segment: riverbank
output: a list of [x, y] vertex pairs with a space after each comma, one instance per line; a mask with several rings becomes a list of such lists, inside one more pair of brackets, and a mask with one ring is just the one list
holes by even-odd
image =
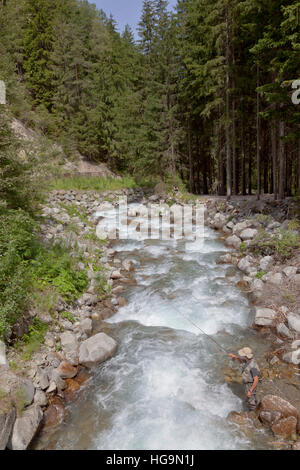
[[[262, 357], [257, 358], [262, 367], [263, 379], [259, 388], [262, 401], [260, 419], [265, 425], [271, 427], [276, 436], [287, 439], [292, 437], [295, 442], [299, 433], [299, 424], [300, 400], [299, 396], [300, 384], [299, 376], [300, 352], [300, 282], [299, 221], [295, 218], [297, 207], [293, 200], [285, 202], [275, 202], [268, 197], [259, 202], [252, 199], [237, 198], [231, 202], [214, 200], [207, 201], [207, 225], [219, 231], [224, 243], [232, 249], [231, 253], [221, 257], [217, 262], [221, 264], [234, 265], [244, 274], [238, 286], [247, 293], [254, 310], [253, 328], [257, 331], [258, 336], [267, 340], [270, 345], [269, 351]], [[270, 414], [264, 412], [270, 395], [281, 397], [293, 405], [292, 413], [296, 418], [290, 418], [288, 425], [282, 411], [287, 404], [276, 398], [278, 402]], [[300, 445], [291, 441], [287, 445], [297, 449]], [[245, 425], [242, 418], [238, 416], [237, 421]]]
[[[38, 308], [31, 308], [14, 327], [14, 340], [6, 352], [2, 342], [0, 352], [0, 420], [2, 427], [0, 438], [0, 449], [23, 450], [27, 448], [40, 429], [55, 428], [65, 416], [65, 406], [74, 396], [80, 387], [88, 378], [88, 370], [93, 366], [108, 359], [115, 352], [117, 345], [113, 339], [101, 332], [101, 322], [114, 314], [118, 306], [123, 301], [121, 295], [123, 285], [134, 281], [130, 273], [132, 263], [112, 263], [113, 252], [106, 241], [102, 241], [95, 235], [97, 222], [93, 216], [96, 211], [101, 211], [110, 206], [122, 196], [127, 196], [129, 201], [134, 201], [144, 195], [140, 190], [126, 189], [99, 193], [95, 191], [51, 191], [47, 202], [42, 208], [40, 227], [40, 238], [46, 247], [58, 244], [63, 249], [70, 251], [70, 255], [79, 260], [76, 269], [88, 279], [88, 286], [80, 298], [69, 300], [56, 296], [54, 301], [45, 294], [45, 302], [39, 302]], [[96, 330], [98, 335], [94, 336]]]
[[[89, 375], [82, 366], [90, 367], [100, 363], [114, 354], [117, 345], [108, 335], [104, 336], [102, 322], [114, 314], [119, 306], [123, 306], [126, 301], [122, 295], [126, 286], [136, 283], [133, 273], [134, 266], [130, 260], [120, 260], [108, 244], [101, 244], [101, 256], [99, 252], [99, 240], [95, 235], [96, 223], [100, 220], [93, 217], [96, 212], [102, 212], [116, 203], [119, 196], [127, 194], [130, 201], [141, 201], [145, 204], [160, 199], [156, 196], [150, 201], [139, 191], [130, 190], [113, 192], [100, 195], [92, 192], [56, 191], [50, 194], [49, 202], [43, 209], [42, 237], [49, 241], [55, 239], [63, 241], [76, 250], [81, 250], [87, 262], [78, 267], [87, 270], [90, 283], [86, 292], [72, 305], [62, 302], [58, 306], [55, 314], [47, 318], [39, 313], [39, 320], [49, 326], [39, 352], [33, 355], [31, 361], [22, 364], [25, 374], [33, 384], [33, 392], [27, 400], [22, 413], [13, 426], [24, 431], [23, 423], [33, 422], [31, 439], [42, 423], [43, 430], [54, 429], [64, 418], [66, 412], [65, 404], [70, 402], [84, 381], [89, 380]], [[270, 341], [271, 349], [268, 355], [258, 359], [264, 366], [264, 394], [274, 394], [275, 387], [282, 398], [286, 398], [298, 407], [295, 391], [298, 384], [293, 369], [299, 365], [292, 362], [286, 366], [283, 360], [290, 358], [295, 361], [294, 347], [295, 333], [290, 327], [288, 314], [298, 314], [295, 310], [289, 310], [284, 318], [278, 313], [273, 295], [272, 302], [273, 308], [264, 304], [267, 297], [266, 290], [273, 286], [273, 278], [292, 283], [293, 289], [298, 278], [285, 279], [286, 273], [297, 276], [294, 268], [298, 265], [293, 261], [283, 264], [274, 257], [274, 262], [260, 254], [252, 253], [251, 258], [247, 257], [246, 249], [251, 250], [251, 244], [266, 223], [266, 219], [248, 218], [234, 205], [218, 200], [208, 200], [207, 205], [206, 223], [211, 227], [219, 230], [228, 245], [232, 243], [231, 236], [238, 249], [225, 255], [219, 262], [233, 264], [245, 273], [239, 288], [248, 291], [256, 308], [255, 328], [258, 328], [258, 334]], [[99, 296], [99, 287], [93, 264], [100, 260], [101, 265], [102, 292]], [[16, 363], [20, 364], [20, 357], [15, 351], [9, 350], [8, 357], [10, 364]], [[272, 312], [272, 323], [266, 313], [258, 313], [261, 308], [269, 308]], [[289, 329], [294, 337], [282, 337], [283, 326]], [[285, 438], [293, 434], [295, 422], [289, 418], [289, 433]], [[241, 425], [245, 425], [243, 415], [237, 418]], [[29, 445], [30, 434], [22, 445]], [[269, 260], [268, 272], [262, 269]], [[270, 233], [275, 233], [279, 227], [275, 225]], [[227, 374], [227, 379], [230, 383], [234, 379]], [[268, 226], [275, 222], [267, 218]], [[292, 446], [294, 441], [290, 441], [285, 445]], [[279, 302], [279, 307], [289, 308]], [[275, 275], [283, 271], [282, 277]], [[283, 430], [286, 434], [286, 422]], [[171, 197], [167, 203], [173, 202]]]

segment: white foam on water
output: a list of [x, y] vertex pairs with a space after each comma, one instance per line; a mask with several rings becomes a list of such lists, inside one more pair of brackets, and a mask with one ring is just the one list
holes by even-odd
[[[191, 353], [187, 345], [181, 352], [171, 346], [165, 351], [161, 342], [157, 349], [147, 341], [141, 341], [141, 348], [137, 348], [134, 353], [135, 367], [131, 358], [131, 367], [121, 370], [118, 379], [113, 381], [110, 391], [105, 394], [99, 392], [97, 396], [98, 406], [107, 409], [108, 404], [114, 403], [115, 411], [111, 418], [109, 429], [93, 438], [93, 448], [102, 449], [229, 449], [247, 446], [247, 439], [239, 442], [233, 431], [224, 419], [232, 409], [241, 410], [242, 403], [240, 399], [233, 395], [226, 385], [213, 385], [207, 378], [204, 370], [192, 363], [189, 368], [188, 358]], [[105, 380], [109, 381], [109, 372], [104, 370]], [[126, 390], [126, 401], [122, 401], [122, 393]], [[231, 430], [232, 436], [228, 441], [228, 434]]]

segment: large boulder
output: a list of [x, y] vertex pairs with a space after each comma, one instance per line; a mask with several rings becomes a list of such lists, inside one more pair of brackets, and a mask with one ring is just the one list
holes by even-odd
[[289, 328], [298, 333], [300, 333], [300, 315], [299, 315], [295, 313], [291, 313], [287, 316]]
[[252, 284], [252, 288], [255, 290], [261, 291], [263, 289], [264, 285], [263, 281], [262, 281], [259, 279], [254, 279]]
[[250, 256], [246, 256], [240, 260], [238, 264], [238, 268], [243, 272], [247, 274], [249, 274], [256, 269], [253, 266], [253, 258]]
[[17, 418], [14, 424], [10, 439], [9, 440], [7, 446], [10, 450], [26, 450], [35, 436], [38, 431], [40, 427], [41, 422], [43, 418], [43, 414], [42, 410], [39, 406], [34, 404], [28, 408], [23, 411], [22, 415]]
[[84, 293], [77, 301], [77, 302], [80, 307], [85, 306], [92, 306], [97, 304], [99, 300], [98, 296], [94, 294], [86, 293]]
[[248, 240], [252, 240], [258, 235], [258, 231], [255, 229], [248, 228], [248, 229], [243, 230], [240, 235], [240, 238], [244, 241]]
[[238, 235], [244, 230], [248, 228], [249, 227], [249, 223], [245, 221], [243, 222], [237, 223], [233, 228], [233, 234]]
[[260, 264], [259, 266], [262, 271], [268, 271], [268, 270], [274, 263], [274, 258], [271, 256], [266, 256], [261, 259]]
[[48, 402], [48, 399], [45, 392], [41, 390], [36, 390], [35, 396], [34, 399], [34, 404], [40, 406], [40, 407], [44, 407], [47, 406]]
[[256, 309], [255, 318], [255, 324], [258, 326], [271, 326], [276, 317], [276, 313], [273, 309], [257, 307]]
[[32, 404], [34, 397], [35, 392], [35, 388], [33, 384], [30, 380], [23, 377], [18, 376], [11, 371], [8, 367], [4, 366], [0, 366], [0, 388], [1, 392], [5, 395], [10, 396], [12, 402], [17, 404], [18, 406], [25, 407]]
[[80, 322], [80, 328], [81, 332], [87, 334], [85, 335], [90, 335], [92, 332], [92, 320], [90, 318], [86, 318]]
[[8, 365], [8, 362], [6, 356], [6, 350], [5, 345], [0, 339], [0, 365]]
[[34, 381], [34, 385], [42, 390], [46, 390], [49, 386], [49, 380], [48, 371], [39, 367], [38, 366], [35, 376]]
[[75, 335], [69, 331], [65, 332], [61, 335], [61, 344], [64, 355], [66, 359], [70, 364], [74, 366], [78, 365], [78, 360], [79, 344], [77, 339]]
[[116, 270], [112, 272], [110, 278], [114, 280], [118, 280], [122, 278], [122, 276], [119, 270]]
[[272, 425], [277, 422], [281, 419], [291, 417], [291, 416], [295, 418], [297, 423], [298, 417], [298, 413], [297, 409], [286, 400], [278, 396], [274, 395], [265, 395], [261, 401], [260, 414], [264, 413], [269, 413], [270, 420], [266, 420], [266, 414], [264, 416], [263, 421], [267, 421], [268, 423]]
[[300, 286], [300, 274], [296, 274], [291, 277], [291, 278], [293, 282], [299, 286]]
[[5, 450], [11, 434], [15, 420], [16, 416], [15, 408], [11, 408], [6, 410], [1, 410], [1, 406], [0, 409], [0, 450]]
[[226, 216], [224, 214], [218, 213], [214, 216], [214, 218], [212, 223], [212, 227], [216, 229], [221, 229], [226, 223]]
[[280, 286], [281, 285], [283, 281], [283, 277], [281, 273], [270, 273], [269, 277], [268, 278], [269, 283], [273, 284], [274, 285]]
[[285, 353], [283, 356], [283, 360], [286, 362], [296, 365], [299, 365], [300, 363], [300, 349], [297, 349], [297, 350]]
[[222, 255], [217, 259], [216, 263], [219, 264], [232, 264], [232, 255], [230, 253], [226, 253], [228, 254]]
[[228, 246], [233, 247], [237, 250], [241, 249], [240, 248], [241, 243], [241, 239], [235, 235], [232, 235], [226, 239], [225, 244]]
[[289, 438], [291, 436], [296, 435], [297, 421], [297, 419], [293, 416], [289, 416], [289, 417], [281, 419], [276, 423], [272, 426], [272, 431], [273, 431], [275, 435], [280, 436], [285, 438]]
[[75, 377], [77, 373], [77, 368], [73, 366], [69, 363], [65, 361], [62, 361], [57, 369], [56, 368], [57, 372], [62, 379], [66, 379]]
[[277, 324], [276, 328], [278, 333], [282, 336], [288, 338], [292, 338], [292, 335], [290, 331], [285, 324], [281, 322], [282, 323]]
[[297, 267], [289, 266], [288, 266], [283, 269], [283, 273], [289, 278], [295, 275], [296, 275], [297, 271]]
[[112, 357], [118, 347], [116, 341], [104, 333], [100, 333], [86, 340], [80, 345], [79, 359], [79, 363], [89, 368], [91, 368], [96, 365], [103, 362]]

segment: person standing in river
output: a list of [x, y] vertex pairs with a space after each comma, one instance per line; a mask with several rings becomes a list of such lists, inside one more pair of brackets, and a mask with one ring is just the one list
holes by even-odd
[[247, 400], [247, 404], [250, 411], [255, 411], [257, 407], [258, 403], [256, 394], [260, 376], [260, 371], [256, 361], [255, 361], [252, 350], [247, 347], [245, 347], [239, 351], [237, 356], [233, 354], [229, 354], [230, 357], [240, 363], [243, 381], [245, 385], [246, 394]]

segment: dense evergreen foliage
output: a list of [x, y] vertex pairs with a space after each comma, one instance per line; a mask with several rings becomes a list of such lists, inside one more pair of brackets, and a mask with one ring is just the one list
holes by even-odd
[[300, 106], [292, 103], [292, 82], [300, 77], [300, 1], [294, 0], [179, 0], [176, 11], [171, 13], [165, 0], [145, 0], [139, 27], [139, 38], [136, 43], [128, 26], [122, 34], [118, 33], [113, 18], [108, 18], [87, 1], [69, 0], [5, 0], [0, 4], [0, 76], [7, 84], [10, 109], [15, 115], [61, 141], [69, 156], [76, 149], [94, 161], [106, 161], [114, 169], [140, 176], [160, 177], [175, 183], [179, 177], [191, 192], [227, 194], [273, 192], [279, 197], [298, 194], [300, 185]]

